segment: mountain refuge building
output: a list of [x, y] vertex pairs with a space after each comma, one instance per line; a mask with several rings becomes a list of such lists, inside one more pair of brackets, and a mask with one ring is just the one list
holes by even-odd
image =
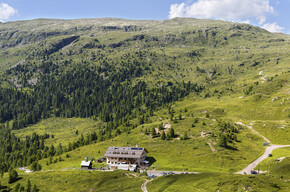
[[137, 167], [140, 167], [145, 164], [148, 164], [149, 162], [145, 160], [147, 156], [148, 151], [144, 148], [141, 148], [137, 146], [135, 147], [118, 147], [112, 146], [114, 147], [108, 147], [108, 148], [104, 156], [105, 157], [107, 158], [107, 165], [112, 169], [120, 169], [124, 170], [135, 171]]

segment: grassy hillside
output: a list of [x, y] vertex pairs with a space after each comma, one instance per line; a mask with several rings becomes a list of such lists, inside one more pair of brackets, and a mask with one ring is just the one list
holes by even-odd
[[257, 191], [261, 192], [280, 191], [287, 191], [289, 188], [289, 184], [287, 184], [287, 181], [280, 180], [276, 178], [265, 176], [251, 176], [229, 175], [223, 174], [219, 175], [215, 174], [202, 174], [198, 175], [178, 175], [162, 177], [158, 178], [154, 180], [148, 184], [148, 190], [153, 192], [162, 191], [180, 191], [181, 187], [185, 191]]
[[[270, 175], [277, 177], [285, 178], [286, 179], [290, 177], [289, 170], [290, 152], [290, 148], [282, 148], [284, 149], [279, 149], [275, 150], [272, 154], [273, 155], [272, 157], [265, 160], [259, 165], [259, 169], [266, 172], [265, 173], [265, 174]], [[279, 159], [279, 161], [276, 160]]]
[[[141, 185], [145, 179], [138, 177], [136, 177], [125, 172], [106, 172], [71, 170], [63, 170], [61, 171], [51, 171], [39, 172], [31, 174], [20, 174], [21, 179], [17, 182], [22, 186], [26, 187], [27, 180], [30, 180], [32, 184], [36, 184], [40, 191], [54, 192], [67, 191], [78, 191], [82, 192], [89, 191], [102, 191], [106, 192], [117, 191], [122, 191], [137, 192], [141, 191]], [[5, 175], [1, 182], [2, 185], [6, 186], [8, 179], [6, 175]], [[16, 184], [12, 184], [11, 189], [15, 188]]]
[[[22, 167], [38, 161], [42, 166], [43, 171], [29, 174], [20, 173], [23, 178], [15, 183], [23, 184], [29, 179], [39, 184], [39, 188], [43, 190], [50, 180], [51, 191], [115, 191], [138, 191], [145, 178], [128, 176], [123, 172], [102, 173], [72, 170], [68, 168], [79, 168], [81, 162], [86, 157], [96, 159], [103, 156], [108, 146], [132, 146], [137, 145], [147, 148], [152, 165], [151, 170], [162, 170], [191, 171], [205, 173], [200, 175], [182, 175], [159, 178], [149, 183], [149, 191], [175, 191], [185, 186], [186, 190], [221, 191], [243, 191], [247, 190], [264, 191], [285, 190], [289, 184], [278, 176], [288, 177], [287, 168], [289, 164], [288, 149], [280, 149], [273, 152], [274, 156], [261, 163], [260, 170], [266, 170], [270, 166], [274, 177], [261, 176], [253, 177], [247, 176], [227, 175], [241, 170], [264, 153], [263, 139], [248, 128], [254, 129], [267, 138], [274, 144], [289, 144], [290, 108], [289, 86], [290, 74], [289, 55], [290, 35], [271, 33], [265, 30], [251, 25], [221, 21], [182, 18], [160, 21], [138, 21], [108, 18], [99, 19], [61, 20], [39, 19], [35, 20], [0, 23], [0, 145], [0, 169], [6, 172], [11, 168]], [[161, 141], [161, 132], [169, 133], [171, 127], [176, 134]], [[272, 160], [281, 155], [284, 151], [286, 159], [279, 163]], [[94, 167], [101, 167], [106, 165], [94, 163]], [[3, 181], [7, 183], [7, 172]]]
[[[230, 122], [242, 122], [249, 125], [251, 122], [254, 128], [262, 134], [269, 138], [274, 144], [287, 144], [289, 136], [287, 115], [284, 117], [279, 114], [286, 107], [282, 104], [280, 110], [272, 100], [277, 95], [282, 96], [288, 88], [281, 88], [279, 92], [264, 98], [256, 100], [251, 96], [244, 96], [240, 99], [240, 94], [233, 94], [219, 98], [200, 98], [190, 95], [182, 101], [175, 103], [172, 107], [175, 112], [174, 117], [182, 116], [184, 120], [179, 120], [175, 123], [170, 120], [170, 116], [167, 109], [163, 109], [154, 113], [154, 116], [150, 117], [151, 123], [143, 124], [132, 130], [114, 138], [103, 142], [77, 149], [68, 153], [70, 158], [61, 157], [66, 161], [46, 166], [46, 160], [41, 161], [44, 169], [68, 168], [79, 166], [80, 162], [87, 156], [97, 158], [102, 157], [108, 146], [116, 146], [139, 145], [147, 148], [149, 152], [149, 156], [155, 158], [154, 168], [158, 170], [184, 170], [202, 172], [235, 172], [240, 170], [255, 159], [265, 151], [262, 145], [263, 139], [256, 135], [246, 127], [240, 127], [240, 132], [237, 136], [239, 141], [232, 144], [233, 149], [225, 149], [218, 146], [218, 140], [219, 129], [217, 121], [221, 119]], [[33, 132], [40, 134], [44, 133], [42, 128], [44, 124], [49, 124], [46, 126], [45, 133], [54, 134], [55, 138], [46, 141], [47, 146], [54, 142], [55, 146], [59, 141], [66, 146], [69, 141], [75, 140], [81, 136], [75, 135], [75, 130], [85, 134], [87, 130], [98, 131], [98, 128], [88, 126], [95, 121], [90, 120], [72, 119], [62, 119], [52, 118], [27, 128], [16, 131], [14, 131], [18, 136], [23, 137], [29, 135]], [[160, 137], [152, 138], [150, 132], [151, 128], [158, 128], [161, 123], [170, 125], [176, 131], [176, 138], [169, 141], [162, 141]], [[269, 135], [264, 132], [271, 123], [283, 121], [287, 125], [280, 132], [276, 131]], [[187, 132], [189, 139], [184, 141], [179, 139]], [[209, 143], [213, 146], [215, 151], [211, 150]], [[277, 137], [277, 140], [272, 140], [273, 135]], [[266, 111], [260, 113], [261, 107]], [[267, 113], [272, 115], [269, 117], [264, 116]], [[263, 126], [259, 126], [262, 122], [267, 125]], [[149, 131], [148, 135], [145, 134], [147, 128]], [[276, 111], [271, 110], [274, 106]], [[127, 127], [120, 127], [121, 130]], [[137, 120], [132, 120], [133, 124]], [[198, 122], [194, 123], [197, 118]]]
[[82, 134], [85, 135], [94, 131], [98, 131], [101, 127], [102, 129], [102, 124], [92, 120], [93, 119], [79, 118], [59, 118], [53, 117], [55, 118], [50, 118], [42, 121], [34, 125], [32, 125], [26, 128], [15, 131], [14, 132], [18, 136], [24, 140], [26, 136], [31, 135], [35, 133], [42, 135], [46, 133], [54, 136], [52, 137], [54, 138], [51, 137], [45, 141], [46, 145], [51, 146], [49, 145], [54, 144], [56, 145], [60, 143], [63, 145], [68, 145], [68, 143], [73, 141], [79, 136]]

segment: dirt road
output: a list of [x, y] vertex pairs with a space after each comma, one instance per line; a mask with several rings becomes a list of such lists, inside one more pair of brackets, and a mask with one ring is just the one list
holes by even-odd
[[[241, 171], [236, 173], [237, 174], [251, 174], [251, 170], [254, 170], [255, 167], [264, 160], [268, 157], [268, 155], [272, 153], [272, 151], [279, 148], [290, 147], [290, 145], [279, 145], [271, 144], [270, 146], [266, 147], [264, 154], [257, 159], [246, 167], [246, 168]], [[252, 124], [248, 125], [246, 125], [241, 122], [237, 122], [236, 124], [237, 124], [248, 127], [250, 129], [255, 133], [261, 137], [267, 142], [270, 144], [272, 142], [264, 136], [262, 135], [254, 129], [253, 130]]]
[[151, 171], [147, 171], [147, 174], [148, 176], [153, 175], [159, 177], [159, 176], [163, 176], [163, 172], [164, 173], [167, 175], [169, 174], [167, 173], [171, 173], [170, 172], [174, 174], [201, 174], [197, 172], [193, 172], [177, 171], [157, 171], [149, 170]]
[[268, 157], [268, 154], [271, 154], [273, 150], [280, 148], [289, 147], [290, 147], [290, 145], [273, 145], [275, 144], [272, 145], [268, 147], [267, 147], [263, 155], [261, 156], [253, 162], [246, 167], [246, 168], [241, 171], [236, 173], [237, 174], [251, 174], [251, 170], [255, 170], [254, 169], [257, 165]]
[[264, 139], [266, 142], [271, 143], [271, 141], [264, 136], [262, 135], [254, 129], [253, 129], [252, 125], [246, 125], [241, 122], [237, 122], [236, 124], [237, 124], [248, 127], [250, 129], [255, 133]]
[[141, 190], [144, 192], [148, 192], [147, 188], [147, 184], [151, 181], [153, 180], [146, 180], [141, 186]]

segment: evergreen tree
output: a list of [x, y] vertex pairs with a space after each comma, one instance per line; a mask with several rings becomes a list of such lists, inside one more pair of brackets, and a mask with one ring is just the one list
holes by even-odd
[[156, 137], [156, 133], [155, 128], [152, 128], [151, 130], [151, 134], [152, 138]]
[[54, 156], [56, 152], [55, 149], [54, 145], [52, 143], [51, 146], [48, 153], [49, 153], [49, 156]]
[[28, 179], [26, 186], [26, 188], [25, 192], [31, 192], [31, 188], [32, 188], [30, 180]]
[[145, 131], [145, 135], [148, 135], [148, 129], [146, 127]]
[[158, 128], [159, 130], [160, 131], [164, 129], [163, 122], [161, 122]]
[[227, 145], [227, 138], [225, 134], [221, 134], [219, 138], [219, 146], [221, 147], [225, 147], [226, 149]]
[[169, 133], [167, 133], [166, 136], [166, 140], [170, 140], [171, 138]]
[[187, 132], [185, 132], [183, 136], [183, 140], [185, 140], [189, 139], [188, 134], [187, 136]]
[[21, 186], [18, 182], [16, 186], [15, 186], [13, 190], [14, 192], [18, 192], [20, 190]]
[[169, 131], [169, 136], [170, 138], [174, 138], [175, 137], [175, 133], [173, 128], [170, 128]]
[[35, 183], [32, 188], [31, 192], [39, 192], [39, 190], [36, 185]]
[[173, 121], [174, 119], [174, 114], [172, 112], [170, 115], [170, 120]]
[[8, 181], [10, 184], [18, 180], [18, 175], [17, 171], [11, 168], [10, 167], [9, 174], [9, 180]]
[[178, 123], [178, 121], [176, 117], [174, 119], [174, 123]]
[[166, 135], [164, 131], [162, 131], [161, 134], [161, 140], [165, 140], [166, 139]]
[[[63, 153], [63, 148], [61, 144], [62, 143], [59, 143], [56, 150], [56, 155], [59, 155]], [[89, 144], [89, 143], [88, 142], [88, 144]]]
[[31, 170], [35, 171], [39, 171], [43, 168], [42, 167], [38, 162], [37, 160], [35, 163], [34, 161], [31, 165]]

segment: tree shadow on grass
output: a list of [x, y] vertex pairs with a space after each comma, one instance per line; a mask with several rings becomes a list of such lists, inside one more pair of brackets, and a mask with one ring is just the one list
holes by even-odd
[[156, 159], [153, 157], [147, 157], [146, 160], [148, 160], [151, 166], [152, 165], [156, 162]]
[[237, 151], [238, 151], [237, 147], [235, 147], [227, 145], [225, 148], [230, 150]]
[[0, 186], [0, 191], [6, 191], [8, 190], [5, 190], [9, 188], [6, 186]]
[[15, 179], [16, 180], [11, 183], [9, 184], [11, 184], [23, 179], [23, 177], [18, 177]]

